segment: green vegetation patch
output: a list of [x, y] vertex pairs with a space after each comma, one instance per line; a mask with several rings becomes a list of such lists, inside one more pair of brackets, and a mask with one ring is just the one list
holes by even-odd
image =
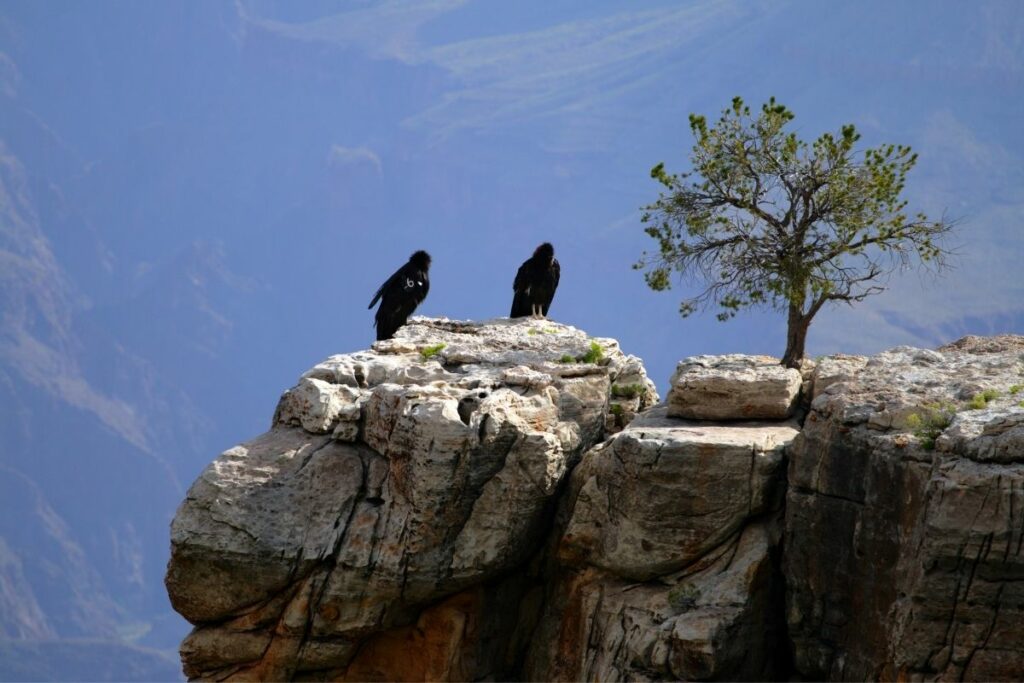
[[439, 344], [427, 347], [419, 351], [423, 360], [428, 360], [435, 356], [448, 345], [445, 343], [439, 343]]
[[596, 340], [591, 340], [588, 351], [582, 355], [574, 356], [565, 353], [559, 360], [560, 363], [585, 363], [598, 364], [604, 357], [604, 349]]
[[923, 448], [929, 451], [934, 450], [937, 437], [950, 425], [956, 413], [956, 406], [947, 402], [936, 402], [922, 405], [918, 411], [908, 417], [907, 422], [913, 433], [920, 441]]
[[1010, 386], [1009, 391], [1010, 395], [1016, 395], [1024, 389], [1024, 385], [1018, 384]]
[[584, 354], [578, 358], [578, 362], [595, 364], [604, 358], [604, 348], [597, 342], [591, 339], [590, 343], [589, 350]]
[[668, 592], [667, 601], [670, 607], [679, 612], [685, 612], [694, 608], [701, 594], [699, 589], [693, 584], [688, 582], [684, 582], [676, 585]]
[[966, 405], [966, 409], [971, 410], [978, 410], [986, 408], [988, 403], [1000, 396], [1000, 392], [993, 389], [988, 389], [973, 395]]
[[644, 386], [638, 383], [625, 385], [612, 384], [611, 389], [611, 395], [615, 398], [625, 398], [630, 399], [638, 397], [644, 393]]

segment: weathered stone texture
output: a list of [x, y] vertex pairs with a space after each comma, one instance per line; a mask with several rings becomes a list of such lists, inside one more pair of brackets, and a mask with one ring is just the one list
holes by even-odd
[[[476, 629], [499, 629], [481, 610], [492, 610], [494, 599], [471, 591], [523, 564], [541, 546], [558, 486], [581, 452], [604, 437], [613, 383], [637, 385], [635, 410], [658, 400], [639, 360], [622, 354], [614, 340], [591, 339], [578, 330], [547, 321], [494, 321], [478, 324], [416, 319], [391, 340], [376, 343], [373, 351], [334, 356], [310, 370], [280, 401], [270, 432], [221, 454], [192, 486], [172, 525], [172, 556], [165, 579], [173, 606], [197, 627], [181, 647], [186, 674], [192, 677], [227, 679], [284, 679], [296, 677], [386, 678], [477, 677], [510, 673], [488, 669], [488, 658], [467, 656]], [[597, 363], [559, 363], [563, 355], [584, 356], [595, 341], [603, 350]], [[387, 663], [400, 643], [416, 643], [422, 657]], [[411, 626], [418, 621], [437, 626], [438, 634]], [[526, 593], [521, 585], [513, 604]]]
[[[812, 410], [790, 453], [786, 529], [787, 612], [797, 672], [812, 679], [853, 680], [870, 679], [1015, 680], [1024, 675], [1024, 557], [1021, 553], [1024, 519], [1024, 452], [1020, 439], [1024, 410], [1010, 388], [1024, 381], [1024, 360], [1017, 346], [962, 342], [938, 352], [903, 347], [869, 358], [825, 359], [817, 366]], [[970, 399], [986, 389], [999, 393], [985, 408], [970, 410]], [[934, 416], [954, 414], [948, 427]]]
[[734, 354], [722, 356], [696, 356], [680, 361], [670, 381], [671, 386], [667, 399], [669, 416], [701, 420], [786, 419], [794, 414], [802, 382], [800, 370], [782, 367], [777, 358]]
[[524, 676], [529, 680], [764, 679], [776, 674], [777, 649], [781, 643], [781, 588], [777, 549], [784, 478], [783, 451], [798, 432], [794, 423], [734, 423], [719, 425], [668, 418], [664, 407], [648, 411], [611, 439], [588, 452], [572, 476], [563, 514], [567, 520], [554, 552], [559, 566], [544, 617], [532, 642]]

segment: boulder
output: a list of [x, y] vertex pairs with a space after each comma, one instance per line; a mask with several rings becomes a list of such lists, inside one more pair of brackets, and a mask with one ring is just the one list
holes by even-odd
[[559, 546], [559, 557], [567, 564], [587, 564], [602, 568], [624, 578], [643, 581], [680, 570], [735, 535], [747, 519], [780, 507], [783, 492], [784, 450], [799, 432], [797, 423], [741, 423], [711, 424], [669, 418], [665, 406], [643, 413], [618, 435], [590, 451], [572, 477], [578, 488], [571, 517]]
[[670, 382], [670, 389], [667, 399], [669, 416], [700, 420], [786, 419], [792, 416], [796, 408], [802, 381], [800, 370], [780, 366], [778, 359], [766, 356], [734, 355], [689, 357], [679, 362]]

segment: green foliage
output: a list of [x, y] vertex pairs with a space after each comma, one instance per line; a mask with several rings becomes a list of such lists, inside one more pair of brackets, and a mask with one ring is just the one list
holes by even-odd
[[1018, 384], [1013, 384], [1009, 389], [1010, 395], [1017, 395], [1020, 391], [1024, 390], [1024, 385]]
[[609, 407], [609, 411], [614, 418], [614, 425], [618, 428], [622, 428], [626, 426], [627, 421], [624, 407], [620, 404], [616, 403], [611, 403]]
[[853, 125], [843, 125], [837, 133], [826, 132], [808, 143], [786, 128], [795, 115], [772, 97], [755, 116], [739, 96], [714, 124], [694, 113], [688, 119], [695, 142], [690, 154], [691, 171], [673, 175], [659, 162], [650, 174], [663, 188], [657, 201], [643, 208], [642, 223], [657, 245], [655, 253], [644, 253], [635, 268], [643, 271], [648, 286], [655, 291], [670, 289], [674, 274], [701, 284], [701, 293], [681, 301], [680, 312], [684, 317], [710, 306], [717, 307], [719, 320], [728, 320], [745, 307], [767, 307], [789, 312], [790, 339], [786, 363], [803, 358], [804, 333], [813, 317], [825, 303], [858, 301], [883, 290], [878, 283], [889, 273], [916, 260], [924, 266], [940, 268], [949, 252], [939, 244], [953, 224], [910, 213], [902, 196], [907, 175], [918, 159], [909, 146], [888, 144], [856, 151], [860, 136]]
[[419, 351], [423, 360], [425, 361], [435, 356], [447, 346], [445, 343], [440, 343], [436, 345], [427, 347]]
[[923, 448], [929, 451], [934, 450], [937, 437], [950, 425], [956, 413], [956, 406], [947, 402], [936, 402], [922, 405], [919, 411], [909, 416], [907, 422], [913, 433], [921, 442]]
[[530, 336], [534, 336], [540, 333], [536, 328], [530, 328], [527, 333]]
[[670, 589], [667, 596], [667, 601], [670, 607], [679, 612], [685, 612], [694, 608], [701, 594], [700, 590], [693, 583], [685, 582], [677, 585]]
[[1017, 404], [1018, 406], [1019, 407], [1024, 408], [1024, 399]]
[[604, 348], [596, 341], [591, 339], [588, 352], [577, 358], [578, 362], [595, 364], [601, 361], [604, 357]]
[[1000, 396], [1000, 392], [993, 389], [988, 389], [972, 396], [970, 400], [967, 402], [966, 409], [973, 410], [978, 410], [986, 408], [989, 402]]
[[643, 385], [638, 383], [625, 385], [612, 384], [611, 389], [611, 395], [615, 398], [624, 398], [631, 399], [641, 395], [644, 393], [645, 389]]
[[587, 363], [598, 364], [604, 357], [604, 348], [596, 341], [591, 339], [588, 351], [582, 355], [572, 356], [568, 354], [563, 355], [559, 360], [560, 363]]

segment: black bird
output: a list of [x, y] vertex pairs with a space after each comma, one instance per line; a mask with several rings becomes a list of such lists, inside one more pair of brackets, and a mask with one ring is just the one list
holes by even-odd
[[378, 289], [368, 307], [372, 309], [379, 299], [381, 303], [375, 315], [376, 340], [390, 339], [427, 296], [429, 289], [428, 272], [432, 257], [425, 251], [419, 250], [412, 254], [408, 261], [386, 280]]
[[540, 316], [546, 317], [560, 278], [560, 264], [554, 257], [554, 250], [551, 244], [546, 242], [537, 247], [532, 257], [523, 263], [518, 270], [513, 284], [514, 296], [510, 317]]

